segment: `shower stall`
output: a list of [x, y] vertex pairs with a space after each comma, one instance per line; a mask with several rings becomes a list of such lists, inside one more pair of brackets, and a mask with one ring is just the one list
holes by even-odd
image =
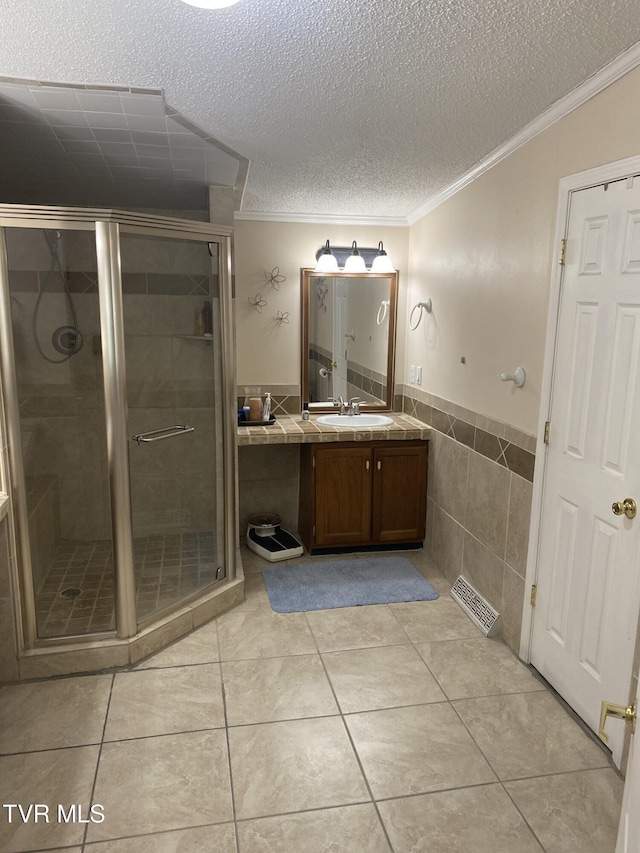
[[104, 639], [129, 644], [144, 631], [211, 600], [235, 580], [235, 389], [233, 385], [230, 230], [202, 222], [111, 211], [0, 205], [0, 358], [17, 558], [16, 584], [24, 649], [35, 649]]

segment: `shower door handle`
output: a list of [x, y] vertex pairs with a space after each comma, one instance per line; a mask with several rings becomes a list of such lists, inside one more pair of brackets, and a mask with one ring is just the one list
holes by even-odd
[[139, 434], [132, 436], [132, 440], [136, 441], [139, 444], [153, 442], [173, 437], [194, 431], [194, 427], [186, 425], [175, 425]]

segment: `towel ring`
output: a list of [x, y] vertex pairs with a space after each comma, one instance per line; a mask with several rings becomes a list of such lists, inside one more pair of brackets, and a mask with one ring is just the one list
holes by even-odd
[[[382, 324], [386, 318], [390, 304], [389, 300], [383, 300], [378, 310], [377, 317], [376, 321], [378, 326], [382, 325]], [[382, 311], [382, 316], [380, 315]]]
[[[428, 314], [432, 312], [432, 301], [430, 297], [424, 302], [420, 302], [416, 304], [413, 308], [411, 312], [410, 319], [410, 330], [416, 330], [420, 324], [422, 318], [423, 310]], [[413, 326], [413, 319], [415, 312], [419, 307], [420, 313], [418, 317], [417, 322]]]

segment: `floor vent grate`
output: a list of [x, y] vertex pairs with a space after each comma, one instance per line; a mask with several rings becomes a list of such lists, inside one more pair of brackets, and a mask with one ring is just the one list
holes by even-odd
[[500, 616], [466, 579], [459, 575], [451, 590], [451, 596], [456, 600], [471, 619], [486, 636], [494, 636], [498, 633]]

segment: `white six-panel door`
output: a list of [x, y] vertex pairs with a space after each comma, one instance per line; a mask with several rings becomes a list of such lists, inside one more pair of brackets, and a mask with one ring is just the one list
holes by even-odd
[[[536, 600], [533, 618], [531, 662], [592, 728], [597, 732], [601, 701], [627, 703], [640, 602], [640, 514], [634, 520], [612, 514], [612, 504], [631, 497], [640, 503], [640, 179], [612, 183], [572, 193], [553, 380], [550, 439], [545, 469]], [[620, 724], [608, 727], [614, 762], [620, 763], [625, 726]]]

